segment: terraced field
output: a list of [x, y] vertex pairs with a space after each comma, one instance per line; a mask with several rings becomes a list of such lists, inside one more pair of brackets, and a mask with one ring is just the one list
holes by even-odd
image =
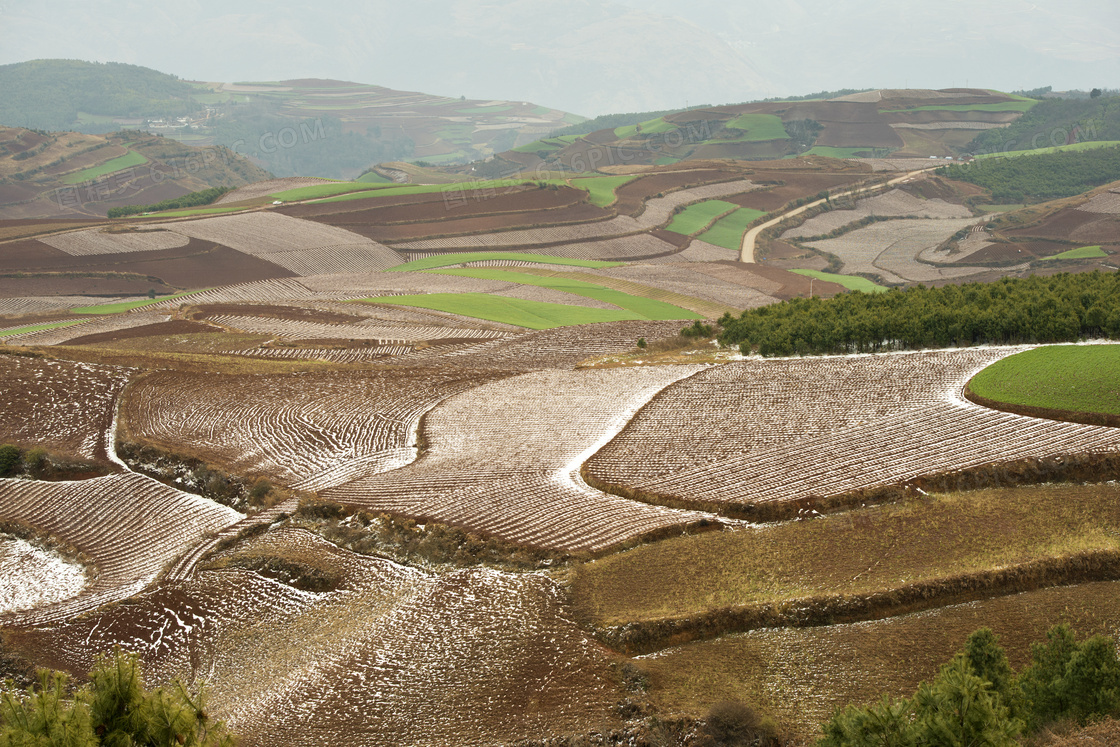
[[0, 442], [32, 447], [41, 446], [58, 454], [92, 460], [107, 460], [106, 451], [116, 400], [131, 374], [128, 369], [0, 354], [0, 398], [6, 403], [0, 418]]
[[400, 372], [254, 376], [221, 376], [160, 372], [147, 376], [130, 389], [121, 411], [129, 437], [174, 452], [186, 450], [208, 462], [222, 464], [233, 473], [264, 477], [305, 490], [319, 490], [406, 464], [415, 457], [414, 433], [421, 415], [445, 398], [485, 381], [483, 377]]
[[77, 482], [50, 483], [5, 479], [0, 480], [0, 520], [22, 522], [50, 534], [88, 557], [93, 567], [92, 580], [78, 595], [52, 604], [9, 614], [2, 619], [7, 624], [41, 624], [62, 620], [136, 594], [153, 581], [166, 565], [211, 533], [242, 518], [237, 512], [198, 496], [175, 490], [144, 476], [128, 473]]
[[[319, 745], [326, 741], [360, 745], [393, 743], [448, 745], [505, 743], [583, 730], [588, 723], [618, 726], [615, 705], [621, 693], [608, 654], [568, 617], [560, 588], [546, 576], [473, 569], [438, 575], [342, 551], [304, 531], [282, 528], [219, 557], [215, 565], [233, 561], [227, 569], [202, 571], [189, 581], [166, 584], [137, 597], [133, 603], [26, 635], [25, 641], [57, 665], [73, 669], [87, 668], [95, 652], [120, 642], [140, 652], [155, 681], [205, 676], [210, 686], [210, 708], [242, 736], [242, 745]], [[237, 567], [238, 559], [281, 558], [308, 567], [328, 569], [336, 583], [324, 591], [306, 591]], [[260, 634], [281, 629], [285, 635]]]
[[[614, 486], [655, 500], [747, 513], [777, 509], [803, 498], [826, 499], [905, 482], [927, 475], [959, 471], [988, 464], [1089, 452], [1115, 453], [1120, 447], [1120, 434], [1115, 429], [1049, 421], [1013, 415], [975, 406], [958, 396], [965, 382], [974, 372], [1014, 351], [1007, 348], [797, 361], [750, 362], [730, 365], [669, 388], [638, 416], [621, 435], [587, 463], [586, 474], [594, 484]], [[799, 368], [813, 365], [811, 377]]]
[[573, 552], [599, 550], [659, 529], [696, 522], [704, 516], [643, 505], [588, 488], [579, 476], [581, 461], [622, 427], [630, 415], [665, 385], [696, 372], [698, 367], [676, 366], [639, 369], [606, 369], [575, 371], [542, 371], [486, 384], [447, 400], [426, 418], [423, 433], [428, 449], [420, 460], [405, 468], [333, 488], [325, 494], [338, 501], [376, 511], [391, 511], [462, 526], [519, 543]]

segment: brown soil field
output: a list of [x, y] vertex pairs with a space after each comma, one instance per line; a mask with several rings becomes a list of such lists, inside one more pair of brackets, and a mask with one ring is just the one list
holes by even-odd
[[663, 229], [654, 229], [648, 233], [656, 238], [680, 249], [686, 248], [691, 241], [690, 237], [675, 232], [671, 232]]
[[104, 147], [74, 156], [55, 166], [44, 168], [39, 174], [45, 176], [54, 176], [72, 173], [89, 167], [94, 166], [124, 155], [128, 152], [128, 149], [120, 145], [111, 144]]
[[802, 119], [813, 119], [825, 125], [827, 130], [836, 123], [873, 123], [881, 121], [878, 111], [878, 104], [840, 101], [808, 101], [795, 103], [787, 108], [782, 117], [785, 122]]
[[13, 220], [8, 219], [0, 220], [0, 240], [4, 240], [22, 238], [69, 229], [88, 227], [99, 225], [88, 220], [49, 220], [41, 218]]
[[[70, 277], [60, 274], [51, 276], [8, 277], [0, 275], [0, 298], [34, 296], [73, 296], [82, 295], [114, 297], [146, 295], [150, 289], [161, 295], [173, 293], [174, 289], [161, 283], [141, 277], [132, 279], [108, 277]], [[91, 298], [90, 303], [97, 303], [97, 298]]]
[[811, 288], [814, 296], [831, 297], [847, 290], [837, 284], [817, 281], [779, 268], [757, 264], [745, 265], [732, 261], [722, 261], [695, 266], [696, 270], [720, 279], [751, 287], [781, 300], [797, 297], [808, 297]]
[[658, 194], [689, 187], [741, 178], [743, 172], [736, 170], [703, 169], [699, 170], [679, 170], [662, 172], [640, 177], [615, 189], [616, 201], [612, 206], [619, 214], [636, 215], [643, 207], [647, 199], [655, 198]]
[[502, 189], [496, 194], [489, 194], [480, 189], [477, 199], [471, 198], [471, 191], [447, 193], [453, 197], [465, 195], [469, 201], [448, 200], [446, 195], [437, 195], [435, 199], [416, 204], [392, 205], [334, 214], [327, 216], [309, 216], [316, 220], [334, 225], [348, 228], [354, 225], [380, 225], [396, 223], [433, 223], [479, 215], [483, 216], [504, 213], [531, 213], [564, 208], [583, 202], [587, 196], [584, 191], [568, 187], [557, 189], [541, 189], [534, 187], [519, 187], [514, 191]]
[[191, 318], [198, 319], [214, 316], [230, 315], [243, 316], [256, 316], [331, 324], [346, 324], [361, 321], [364, 317], [357, 314], [352, 314], [293, 306], [287, 306], [260, 304], [205, 304], [191, 307], [188, 313]]
[[[883, 112], [880, 118], [889, 123], [907, 123], [926, 124], [944, 122], [956, 122], [965, 121], [1003, 124], [1013, 122], [1021, 116], [1020, 112], [1011, 111], [1003, 112], [993, 112], [978, 110], [973, 110], [968, 112], [936, 110], [925, 110], [923, 111], [893, 112]], [[890, 103], [891, 108], [903, 108], [894, 106], [894, 102]]]
[[0, 354], [0, 398], [5, 404], [0, 420], [0, 442], [11, 443], [27, 448], [41, 446], [52, 452], [81, 459], [106, 461], [106, 436], [111, 424], [116, 398], [132, 374], [128, 369], [104, 366], [97, 366]]
[[790, 152], [790, 142], [787, 138], [767, 141], [756, 141], [732, 143], [708, 143], [700, 145], [693, 153], [695, 157], [703, 159], [720, 159], [743, 160], [780, 158]]
[[421, 415], [440, 400], [484, 381], [488, 378], [456, 371], [445, 374], [423, 371], [398, 371], [254, 376], [204, 375], [168, 372], [150, 374], [130, 388], [121, 408], [122, 425], [130, 440], [219, 464], [234, 474], [270, 479], [314, 491], [411, 461], [411, 432]]
[[388, 225], [345, 224], [346, 228], [373, 240], [388, 243], [421, 240], [428, 238], [469, 235], [479, 233], [486, 233], [511, 229], [519, 229], [607, 220], [614, 216], [614, 212], [586, 203], [578, 203], [565, 207], [540, 211], [507, 213], [471, 218], [458, 218], [448, 213], [448, 219], [434, 222]]
[[813, 173], [789, 173], [775, 174], [772, 178], [786, 183], [721, 199], [746, 207], [768, 212], [781, 207], [790, 201], [815, 195], [824, 190], [833, 190], [842, 186], [851, 184], [865, 178], [865, 174], [859, 173], [843, 174]]
[[71, 256], [33, 239], [26, 239], [0, 245], [0, 273], [27, 272], [120, 272], [160, 278], [167, 285], [178, 288], [191, 289], [295, 276], [294, 273], [274, 264], [207, 241], [192, 239], [186, 246], [167, 250], [113, 255]]
[[968, 264], [991, 264], [1013, 262], [1022, 262], [1041, 257], [1051, 256], [1072, 249], [1071, 245], [1042, 241], [1026, 241], [1028, 242], [997, 243], [979, 250], [968, 257]]
[[921, 681], [928, 680], [962, 648], [968, 635], [980, 627], [990, 627], [999, 636], [1013, 667], [1020, 668], [1029, 661], [1029, 644], [1044, 641], [1047, 628], [1064, 622], [1073, 625], [1080, 635], [1100, 633], [1115, 637], [1120, 633], [1120, 582], [1104, 582], [1036, 591], [877, 621], [835, 626], [765, 630], [692, 644], [636, 661], [650, 673], [652, 702], [669, 712], [701, 714], [715, 701], [731, 698], [754, 704], [774, 714], [779, 722], [804, 739], [819, 735], [819, 727], [838, 706], [876, 702], [885, 694], [895, 697], [912, 695]]
[[860, 122], [825, 122], [825, 128], [818, 138], [816, 145], [840, 147], [901, 148], [905, 143], [896, 130], [884, 122]]
[[1020, 229], [1001, 231], [1004, 235], [1011, 237], [1024, 237], [1053, 238], [1079, 242], [1086, 245], [1108, 243], [1114, 243], [1120, 232], [1120, 216], [1087, 212], [1067, 207], [1046, 218], [1038, 225]]
[[[505, 744], [586, 730], [589, 724], [619, 727], [616, 706], [623, 694], [609, 654], [569, 618], [560, 587], [546, 576], [472, 569], [436, 574], [345, 551], [303, 530], [282, 526], [219, 555], [209, 567], [185, 581], [161, 584], [130, 601], [50, 628], [12, 630], [11, 641], [33, 658], [77, 674], [88, 670], [95, 654], [119, 643], [136, 647], [153, 684], [206, 677], [213, 715], [227, 721], [246, 747], [285, 746], [416, 744], [449, 747], [479, 744]], [[270, 564], [324, 580], [330, 585], [317, 592], [269, 571]]]
[[86, 345], [111, 342], [127, 339], [135, 339], [149, 337], [179, 335], [198, 333], [215, 332], [214, 328], [203, 323], [186, 320], [174, 320], [164, 322], [102, 333], [87, 335], [67, 340], [63, 345]]
[[33, 199], [40, 191], [28, 185], [14, 184], [0, 184], [0, 205]]

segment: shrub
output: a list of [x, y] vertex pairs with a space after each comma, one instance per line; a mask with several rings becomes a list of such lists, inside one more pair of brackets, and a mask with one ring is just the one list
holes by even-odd
[[21, 455], [19, 449], [12, 445], [4, 445], [0, 447], [0, 477], [6, 476], [10, 474], [19, 466]]
[[142, 685], [137, 655], [118, 651], [100, 658], [91, 672], [89, 684], [71, 693], [69, 678], [64, 673], [41, 670], [38, 684], [27, 688], [23, 693], [4, 692], [0, 698], [0, 746], [33, 745], [65, 745], [69, 747], [95, 747], [99, 745], [185, 745], [189, 747], [228, 747], [235, 743], [221, 722], [212, 723], [206, 711], [204, 693], [190, 693], [180, 682], [148, 692]]
[[703, 732], [704, 738], [698, 743], [715, 747], [725, 747], [753, 746], [764, 747], [777, 744], [777, 730], [772, 720], [761, 716], [749, 706], [733, 701], [721, 701], [712, 706], [706, 718]]

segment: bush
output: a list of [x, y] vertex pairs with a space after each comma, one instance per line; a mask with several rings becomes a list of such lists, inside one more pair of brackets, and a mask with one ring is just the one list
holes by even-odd
[[764, 747], [777, 744], [777, 730], [772, 720], [761, 716], [748, 706], [736, 701], [721, 701], [712, 706], [706, 718], [702, 738], [699, 744], [714, 747], [741, 747], [753, 746]]
[[4, 445], [0, 447], [0, 477], [7, 476], [11, 474], [19, 465], [21, 457], [19, 449], [12, 445]]

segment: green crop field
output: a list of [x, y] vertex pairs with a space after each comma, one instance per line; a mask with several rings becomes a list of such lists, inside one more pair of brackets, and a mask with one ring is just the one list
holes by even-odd
[[816, 155], [839, 159], [845, 159], [858, 157], [858, 154], [866, 154], [871, 152], [875, 149], [868, 147], [844, 147], [822, 146], [817, 145], [808, 150], [796, 155], [788, 157], [792, 158], [809, 155]]
[[[520, 185], [530, 181], [525, 179], [498, 179], [444, 184], [419, 184], [399, 186], [392, 186], [386, 185], [378, 188], [373, 185], [362, 185], [366, 191], [349, 194], [343, 194], [314, 201], [318, 203], [326, 203], [375, 198], [386, 196], [408, 195], [444, 192], [448, 193], [466, 190], [495, 189]], [[543, 183], [563, 185], [567, 182], [562, 179], [547, 179]]]
[[97, 315], [104, 314], [117, 314], [169, 300], [173, 300], [201, 292], [203, 290], [194, 290], [177, 293], [169, 296], [158, 297], [154, 299], [145, 299], [134, 301], [73, 308], [70, 313], [79, 314]]
[[385, 271], [416, 271], [432, 269], [469, 262], [499, 260], [540, 262], [538, 263], [595, 268], [616, 267], [626, 263], [575, 259], [517, 252], [468, 252], [436, 255], [412, 261], [390, 268]]
[[615, 189], [637, 178], [637, 175], [627, 175], [625, 176], [596, 177], [571, 179], [571, 183], [573, 187], [586, 190], [589, 194], [589, 201], [593, 204], [603, 208], [616, 201]]
[[708, 200], [687, 207], [675, 215], [668, 226], [667, 230], [684, 235], [692, 235], [708, 228], [714, 220], [726, 214], [738, 210], [739, 206], [732, 203], [720, 200]]
[[776, 604], [798, 599], [839, 595], [864, 595], [920, 582], [930, 582], [1089, 551], [1120, 551], [1120, 485], [1057, 484], [933, 495], [821, 517], [810, 522], [790, 522], [732, 531], [671, 538], [579, 566], [573, 581], [573, 599], [579, 611], [601, 627], [716, 612], [727, 607]]
[[53, 329], [66, 327], [81, 323], [81, 319], [74, 321], [65, 321], [32, 325], [18, 328], [0, 331], [0, 337], [6, 337], [20, 334]]
[[644, 319], [641, 315], [623, 310], [599, 309], [518, 299], [479, 293], [452, 293], [448, 294], [427, 294], [361, 299], [368, 303], [401, 305], [434, 310], [539, 330], [593, 323]]
[[561, 277], [543, 276], [507, 270], [481, 268], [454, 270], [432, 270], [436, 273], [503, 281], [548, 288], [608, 303], [626, 310], [645, 320], [688, 320], [703, 319], [703, 316], [690, 310], [650, 298], [633, 295], [584, 281]]
[[789, 139], [789, 135], [785, 130], [781, 118], [775, 115], [760, 113], [745, 113], [726, 123], [727, 128], [745, 131], [744, 137], [736, 138], [736, 141], [762, 141], [780, 139]]
[[876, 284], [868, 279], [857, 276], [851, 276], [806, 269], [796, 269], [791, 271], [805, 276], [839, 284], [851, 290], [872, 293], [879, 293], [888, 292], [888, 288]]
[[1039, 102], [1033, 99], [1025, 99], [1005, 102], [982, 104], [940, 105], [929, 105], [906, 109], [880, 110], [880, 113], [902, 113], [916, 111], [947, 111], [962, 112], [973, 111], [996, 112], [1005, 112], [1009, 111], [1026, 112]]
[[1110, 256], [1098, 245], [1093, 245], [1073, 249], [1048, 257], [1040, 258], [1044, 261], [1049, 260], [1072, 259], [1100, 258]]
[[146, 217], [180, 217], [200, 215], [229, 213], [242, 211], [248, 209], [244, 207], [200, 207], [198, 208], [172, 210], [147, 214], [142, 214]]
[[1061, 410], [1078, 413], [1101, 413], [1120, 416], [1120, 344], [1047, 346], [1026, 351], [1006, 358], [988, 367], [972, 378], [969, 387], [974, 393], [987, 399], [1010, 404]]
[[1049, 154], [1059, 152], [1077, 152], [1102, 148], [1120, 146], [1120, 141], [1088, 141], [1027, 150], [1005, 151], [977, 154], [976, 159], [1012, 157]]
[[697, 238], [706, 242], [729, 249], [740, 250], [742, 242], [742, 237], [750, 223], [766, 214], [765, 212], [749, 208], [741, 208], [725, 217], [720, 219], [707, 231], [701, 234]]
[[640, 123], [637, 125], [628, 125], [619, 127], [614, 130], [615, 137], [624, 140], [639, 134], [661, 134], [675, 130], [678, 126], [660, 117]]
[[313, 185], [286, 190], [268, 195], [273, 199], [285, 201], [297, 201], [324, 198], [344, 194], [380, 189], [384, 189], [383, 183], [357, 182], [333, 182]]
[[76, 184], [88, 181], [132, 167], [147, 163], [148, 159], [141, 154], [130, 150], [125, 155], [109, 160], [102, 164], [79, 171], [61, 178], [60, 181], [65, 184]]

